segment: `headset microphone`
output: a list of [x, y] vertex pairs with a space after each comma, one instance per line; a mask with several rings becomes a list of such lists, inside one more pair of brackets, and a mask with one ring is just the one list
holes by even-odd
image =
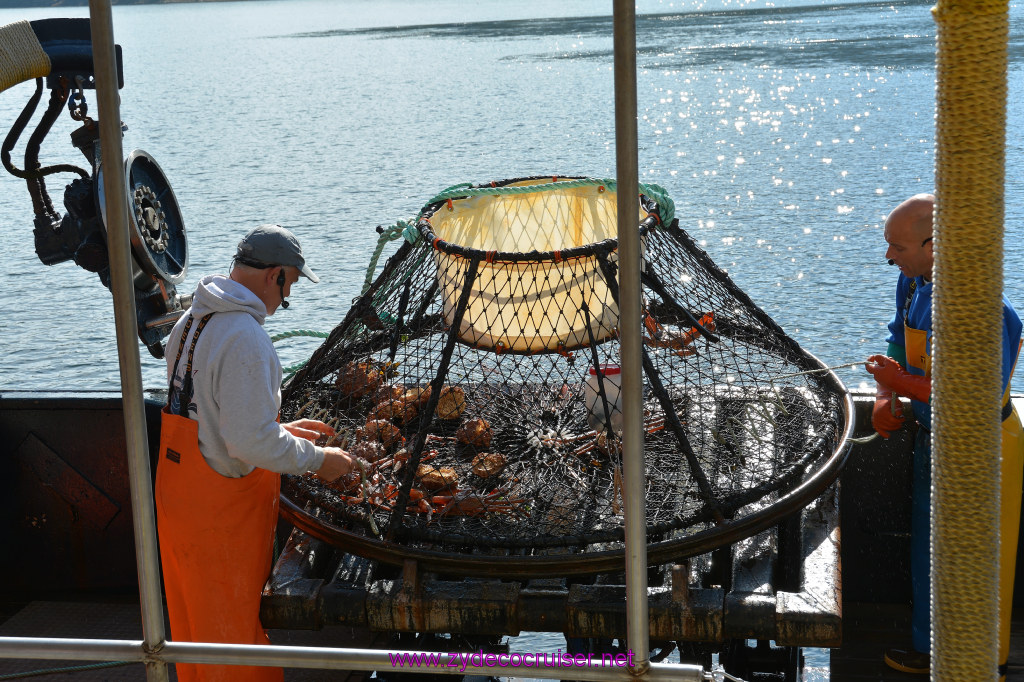
[[888, 265], [893, 266], [891, 265], [895, 265], [895, 261], [892, 259], [888, 259]]
[[285, 310], [290, 306], [289, 302], [285, 300], [284, 287], [286, 279], [283, 268], [277, 279], [277, 284], [279, 285], [281, 292], [282, 306]]

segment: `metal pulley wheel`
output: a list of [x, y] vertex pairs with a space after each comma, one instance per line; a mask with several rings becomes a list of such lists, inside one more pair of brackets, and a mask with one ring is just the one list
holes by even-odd
[[175, 196], [161, 168], [151, 156], [142, 150], [135, 150], [128, 157], [125, 168], [130, 220], [132, 228], [130, 235], [133, 253], [140, 267], [146, 272], [173, 284], [182, 283], [187, 267], [187, 243], [184, 225]]
[[[125, 161], [125, 171], [131, 246], [133, 258], [142, 273], [136, 273], [136, 287], [145, 289], [145, 275], [140, 282], [140, 274], [148, 275], [171, 284], [179, 284], [184, 280], [188, 261], [186, 232], [178, 204], [172, 189], [158, 163], [146, 151], [134, 150]], [[101, 168], [97, 175], [100, 207], [106, 221]]]

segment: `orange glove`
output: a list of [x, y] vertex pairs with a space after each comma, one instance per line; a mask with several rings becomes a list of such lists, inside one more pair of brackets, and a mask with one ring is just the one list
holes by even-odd
[[895, 359], [881, 355], [874, 355], [868, 358], [866, 369], [876, 380], [880, 384], [889, 388], [898, 394], [923, 403], [930, 403], [931, 378], [912, 374], [903, 369]]
[[889, 438], [892, 432], [901, 428], [904, 421], [902, 406], [897, 396], [889, 389], [879, 384], [872, 414], [872, 427], [884, 438]]

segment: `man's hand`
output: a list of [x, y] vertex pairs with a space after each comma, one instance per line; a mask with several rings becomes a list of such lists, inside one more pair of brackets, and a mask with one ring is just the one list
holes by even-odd
[[354, 457], [342, 449], [334, 447], [324, 447], [324, 460], [322, 466], [315, 472], [318, 477], [326, 481], [333, 481], [345, 475], [353, 473], [362, 473], [365, 469], [365, 462], [358, 457]]
[[890, 390], [880, 385], [877, 392], [872, 414], [872, 425], [875, 431], [884, 438], [889, 438], [892, 432], [901, 428], [904, 421], [902, 406], [898, 397]]
[[869, 357], [866, 366], [867, 371], [874, 377], [879, 384], [887, 387], [901, 395], [923, 403], [930, 403], [931, 378], [912, 374], [903, 369], [895, 359], [881, 355], [874, 355]]
[[335, 429], [329, 425], [323, 422], [311, 419], [302, 419], [281, 425], [284, 429], [294, 436], [315, 442], [322, 436], [331, 436], [335, 435]]

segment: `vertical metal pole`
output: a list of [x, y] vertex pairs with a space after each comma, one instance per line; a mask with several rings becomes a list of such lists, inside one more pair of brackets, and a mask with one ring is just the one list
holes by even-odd
[[[108, 248], [121, 381], [136, 552], [143, 626], [143, 648], [149, 652], [163, 647], [165, 636], [154, 506], [138, 341], [128, 226], [126, 180], [124, 170], [115, 47], [110, 0], [90, 0], [90, 20], [100, 131]], [[147, 663], [147, 680], [165, 682], [168, 678], [166, 663]]]
[[630, 671], [634, 676], [642, 676], [650, 670], [646, 538], [642, 412], [641, 306], [638, 174], [635, 12], [634, 0], [614, 0], [614, 67], [619, 265], [619, 324], [623, 403], [623, 488], [626, 550], [627, 640], [635, 664]]

